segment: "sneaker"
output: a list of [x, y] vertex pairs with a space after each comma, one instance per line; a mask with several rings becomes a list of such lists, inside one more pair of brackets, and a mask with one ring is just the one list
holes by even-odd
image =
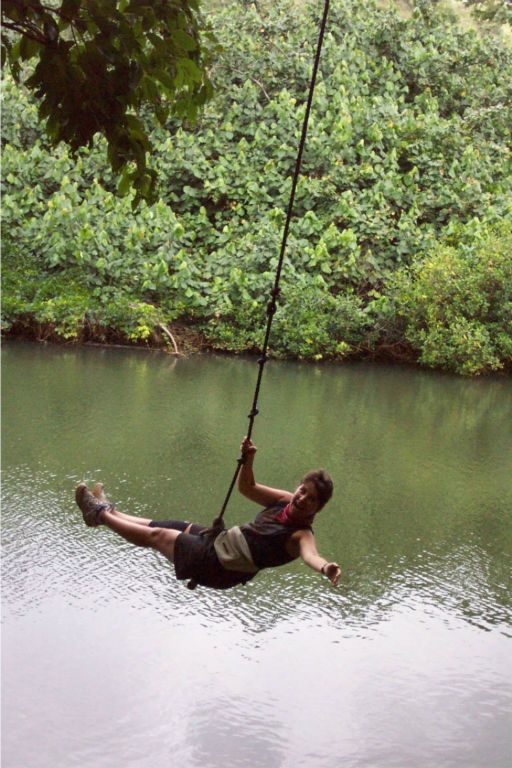
[[91, 527], [95, 527], [101, 524], [99, 517], [101, 512], [111, 506], [108, 502], [100, 501], [92, 494], [84, 483], [80, 483], [75, 490], [75, 500], [82, 512], [84, 522]]
[[104, 485], [101, 483], [96, 483], [92, 489], [92, 495], [99, 501], [105, 503], [110, 503], [104, 491]]

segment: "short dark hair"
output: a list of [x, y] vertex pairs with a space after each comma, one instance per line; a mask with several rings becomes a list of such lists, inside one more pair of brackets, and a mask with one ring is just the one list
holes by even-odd
[[333, 495], [333, 482], [329, 474], [323, 469], [309, 471], [302, 479], [302, 482], [313, 482], [317, 492], [319, 505], [318, 506], [318, 511], [323, 508]]

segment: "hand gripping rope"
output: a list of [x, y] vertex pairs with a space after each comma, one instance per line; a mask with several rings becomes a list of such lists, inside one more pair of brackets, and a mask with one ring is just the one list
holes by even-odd
[[[297, 154], [290, 195], [278, 262], [273, 286], [267, 306], [267, 320], [265, 336], [261, 354], [258, 360], [259, 368], [251, 411], [248, 415], [249, 423], [247, 438], [251, 437], [255, 419], [259, 412], [257, 408], [264, 367], [268, 359], [268, 348], [273, 318], [277, 309], [277, 302], [280, 291], [279, 285], [282, 271], [297, 185], [299, 177], [314, 92], [329, 8], [329, 0], [325, 0], [312, 73], [300, 141]], [[242, 452], [238, 459], [236, 468], [219, 515], [214, 520], [210, 529], [204, 532], [207, 535], [215, 535], [225, 527], [223, 517], [242, 466], [245, 462], [245, 457]], [[192, 579], [187, 586], [192, 589], [197, 585]]]

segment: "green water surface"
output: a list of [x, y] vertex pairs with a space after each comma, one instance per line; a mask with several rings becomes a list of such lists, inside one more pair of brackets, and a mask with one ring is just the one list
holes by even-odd
[[[218, 512], [233, 472], [258, 370], [254, 360], [204, 356], [176, 360], [161, 353], [95, 348], [77, 349], [8, 342], [3, 348], [3, 768], [174, 766], [329, 767], [364, 766], [414, 768], [447, 766], [505, 768], [511, 764], [512, 597], [512, 385], [506, 377], [470, 380], [405, 368], [367, 365], [317, 366], [272, 361], [266, 368], [255, 431], [257, 480], [292, 490], [306, 470], [323, 465], [334, 476], [335, 496], [314, 524], [320, 553], [340, 563], [344, 575], [337, 591], [299, 562], [263, 573], [246, 586], [225, 593], [188, 590], [174, 579], [172, 566], [156, 554], [132, 547], [104, 529], [85, 529], [72, 500], [75, 482], [101, 480], [122, 510], [152, 518], [182, 518], [208, 524]], [[240, 523], [258, 511], [236, 493], [226, 513], [228, 524]]]

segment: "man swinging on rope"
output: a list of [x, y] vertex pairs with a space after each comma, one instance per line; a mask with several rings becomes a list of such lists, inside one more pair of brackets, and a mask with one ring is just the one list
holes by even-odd
[[253, 465], [256, 449], [250, 439], [244, 438], [241, 449], [245, 460], [238, 478], [238, 489], [246, 497], [264, 507], [253, 522], [225, 530], [213, 537], [201, 534], [205, 527], [183, 521], [154, 521], [121, 513], [104, 495], [102, 484], [96, 484], [91, 493], [83, 482], [77, 486], [75, 494], [76, 501], [88, 526], [105, 525], [134, 545], [156, 549], [174, 563], [178, 580], [189, 579], [201, 585], [218, 589], [226, 589], [251, 580], [260, 569], [286, 564], [300, 556], [310, 568], [327, 576], [335, 587], [338, 583], [341, 569], [335, 562], [329, 562], [318, 553], [312, 526], [315, 515], [322, 509], [332, 496], [333, 486], [332, 480], [324, 470], [312, 471], [305, 475], [295, 492], [274, 489], [254, 482]]

